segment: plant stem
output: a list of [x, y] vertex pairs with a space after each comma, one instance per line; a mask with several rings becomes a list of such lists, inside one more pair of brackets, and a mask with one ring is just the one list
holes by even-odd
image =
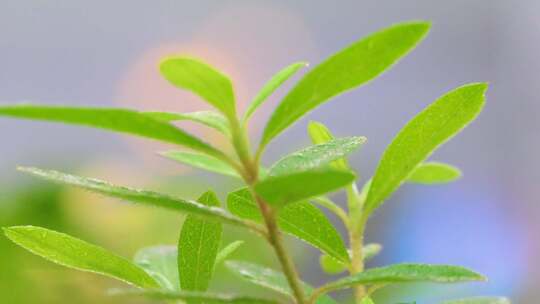
[[313, 200], [314, 202], [319, 205], [326, 208], [338, 216], [345, 226], [349, 227], [349, 218], [346, 212], [332, 201], [326, 197], [324, 196], [314, 197]]
[[256, 196], [256, 199], [266, 224], [268, 232], [268, 240], [272, 247], [273, 247], [291, 289], [298, 304], [305, 304], [305, 297], [302, 285], [297, 271], [293, 262], [284, 247], [281, 234], [278, 228], [274, 210], [269, 207], [260, 197]]
[[[349, 209], [349, 224], [348, 228], [349, 232], [349, 238], [351, 254], [351, 264], [349, 270], [350, 274], [353, 275], [361, 272], [364, 270], [363, 249], [365, 224], [366, 222], [362, 213], [363, 202], [357, 189], [356, 184], [352, 183], [347, 189], [347, 194]], [[359, 304], [366, 294], [365, 286], [359, 285], [354, 288], [355, 301]]]
[[257, 178], [258, 172], [258, 166], [254, 164], [250, 157], [250, 153], [249, 142], [245, 128], [241, 126], [237, 120], [231, 120], [232, 138], [232, 143], [239, 158], [244, 168], [246, 175], [244, 178], [250, 182], [248, 184], [252, 182]]
[[256, 200], [264, 220], [267, 230], [267, 239], [270, 245], [273, 247], [284, 274], [292, 291], [297, 304], [306, 304], [305, 297], [302, 284], [294, 264], [291, 258], [285, 249], [280, 231], [277, 225], [275, 210], [265, 202], [254, 192], [254, 185], [257, 183], [258, 177], [260, 152], [253, 159], [250, 155], [249, 142], [246, 131], [246, 128], [241, 126], [238, 120], [231, 120], [233, 138], [232, 142], [238, 156], [243, 166], [244, 171], [242, 175], [245, 181]]

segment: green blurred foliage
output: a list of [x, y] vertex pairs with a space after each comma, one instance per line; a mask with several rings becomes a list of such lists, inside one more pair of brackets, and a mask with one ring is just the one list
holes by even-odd
[[[64, 232], [90, 242], [109, 248], [119, 254], [129, 258], [141, 247], [163, 244], [175, 245], [184, 216], [154, 208], [136, 206], [83, 191], [40, 181], [14, 184], [5, 184], [0, 187], [0, 227], [19, 225], [33, 225]], [[124, 287], [120, 283], [94, 274], [82, 273], [55, 265], [36, 256], [13, 244], [2, 235], [0, 239], [0, 292], [3, 298], [2, 303], [19, 304], [38, 303], [42, 304], [77, 303], [85, 304], [96, 303], [110, 304], [133, 303], [152, 303], [141, 299], [110, 297], [106, 295], [106, 289], [113, 287]], [[268, 265], [277, 266], [271, 254], [271, 248], [253, 234], [240, 228], [226, 227], [223, 236], [222, 247], [233, 241], [241, 239], [246, 241], [231, 257], [237, 259], [243, 259]], [[183, 193], [194, 198], [205, 190], [202, 181], [208, 177], [189, 174], [158, 182], [154, 181], [152, 187], [170, 193]], [[227, 271], [223, 265], [219, 265], [212, 283], [211, 289], [222, 291], [229, 291], [233, 290], [253, 295], [269, 294], [265, 289], [247, 286]], [[220, 179], [215, 181], [214, 188], [222, 189], [236, 186]]]

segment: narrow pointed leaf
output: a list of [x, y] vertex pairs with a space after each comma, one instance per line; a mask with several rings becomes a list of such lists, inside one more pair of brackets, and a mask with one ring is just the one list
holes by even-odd
[[230, 119], [235, 119], [236, 114], [235, 103], [235, 99], [232, 84], [228, 77], [207, 64], [197, 59], [182, 57], [170, 57], [162, 61], [160, 65], [161, 74], [172, 84], [180, 88], [188, 90], [202, 98], [223, 113]]
[[444, 163], [436, 162], [426, 162], [421, 164], [416, 167], [408, 178], [407, 182], [411, 183], [424, 184], [435, 184], [448, 183], [456, 180], [460, 178], [462, 174], [460, 170], [453, 166]]
[[100, 274], [117, 279], [141, 288], [154, 288], [158, 287], [156, 281], [143, 270], [125, 259], [100, 247], [88, 243], [65, 234], [39, 227], [27, 226], [16, 226], [14, 227], [3, 228], [5, 235], [13, 242], [29, 251], [50, 261], [57, 264], [78, 270]]
[[322, 169], [318, 170], [306, 171], [279, 176], [269, 177], [263, 180], [255, 185], [255, 191], [269, 204], [276, 207], [282, 207], [287, 204], [307, 199], [330, 192], [334, 191], [347, 185], [354, 181], [355, 175], [350, 172], [332, 169]]
[[409, 22], [395, 25], [370, 35], [335, 54], [306, 74], [300, 81], [288, 94], [274, 112], [266, 126], [261, 143], [261, 147], [266, 146], [271, 140], [305, 114], [335, 96], [366, 83], [379, 75], [394, 64], [416, 46], [426, 35], [430, 26], [427, 22]]
[[343, 157], [351, 153], [366, 141], [365, 137], [346, 137], [331, 140], [325, 143], [314, 145], [301, 150], [284, 157], [271, 167], [269, 173], [270, 176], [276, 176], [289, 174], [297, 172], [310, 170], [319, 168]]
[[166, 290], [177, 291], [179, 290], [179, 281], [177, 261], [178, 252], [176, 246], [162, 245], [158, 246], [153, 246], [140, 249], [135, 255], [133, 261], [136, 265], [143, 269], [158, 282], [161, 288]]
[[[181, 289], [191, 291], [206, 291], [213, 275], [214, 267], [221, 240], [223, 229], [221, 223], [211, 222], [189, 214], [183, 224], [178, 245], [178, 269]], [[208, 191], [201, 196], [197, 201], [205, 206], [218, 207], [220, 204], [214, 192]]]
[[211, 156], [199, 153], [179, 151], [168, 151], [160, 153], [160, 155], [177, 162], [189, 165], [193, 167], [229, 176], [235, 177], [239, 177], [239, 174], [227, 163]]
[[[302, 240], [310, 244], [339, 261], [348, 264], [349, 258], [345, 245], [339, 233], [321, 210], [306, 201], [303, 201], [287, 205], [279, 211], [277, 220], [279, 228], [285, 232]], [[262, 216], [250, 192], [247, 188], [243, 188], [228, 194], [227, 200], [227, 206], [230, 212], [239, 217], [259, 222], [262, 222]]]
[[240, 247], [244, 244], [244, 241], [236, 241], [232, 242], [218, 252], [215, 263], [216, 266], [222, 263], [227, 259]]
[[249, 223], [228, 213], [224, 210], [220, 208], [207, 206], [191, 200], [185, 200], [165, 194], [149, 191], [114, 185], [100, 180], [81, 177], [50, 170], [43, 170], [35, 168], [30, 168], [20, 167], [19, 170], [47, 180], [59, 183], [78, 187], [86, 190], [129, 201], [146, 205], [159, 207], [179, 212], [188, 213], [229, 224], [259, 230], [260, 228], [253, 223]]
[[[327, 127], [323, 124], [319, 122], [311, 121], [308, 125], [308, 133], [311, 139], [314, 144], [323, 144], [328, 142], [334, 139], [333, 135]], [[335, 168], [343, 170], [348, 170], [349, 168], [346, 158], [344, 158], [333, 161], [330, 165]]]
[[511, 304], [511, 302], [509, 299], [502, 297], [475, 297], [471, 298], [454, 300], [444, 302], [443, 304]]
[[[292, 298], [293, 295], [286, 278], [282, 273], [256, 264], [240, 261], [227, 261], [226, 265], [230, 271], [238, 275], [242, 278], [256, 285], [272, 290], [281, 294]], [[336, 302], [331, 298], [327, 296], [319, 297], [315, 303], [320, 304], [335, 304]], [[308, 295], [313, 292], [313, 288], [306, 283], [302, 283], [305, 293]]]
[[456, 266], [442, 265], [416, 264], [396, 264], [389, 266], [369, 269], [361, 273], [340, 279], [336, 281], [324, 285], [323, 289], [327, 291], [348, 288], [358, 285], [387, 284], [394, 283], [417, 282], [448, 283], [452, 283], [472, 281], [486, 281], [485, 277], [477, 273], [463, 267]]
[[124, 290], [114, 289], [109, 292], [109, 295], [113, 296], [134, 297], [143, 297], [155, 300], [168, 301], [180, 300], [188, 302], [211, 304], [279, 304], [276, 301], [258, 298], [254, 298], [249, 296], [244, 296], [224, 294], [207, 293], [184, 291], [177, 291], [175, 292], [159, 290], [138, 290], [134, 289]]
[[214, 129], [222, 133], [227, 136], [231, 135], [230, 127], [226, 117], [225, 118], [222, 114], [211, 111], [199, 111], [195, 112], [184, 113], [164, 112], [142, 112], [146, 115], [155, 119], [170, 122], [187, 120], [199, 123]]
[[475, 83], [462, 86], [444, 95], [421, 112], [404, 127], [388, 147], [384, 153], [376, 171], [366, 202], [367, 212], [371, 212], [381, 205], [410, 175], [415, 168], [440, 146], [460, 131], [478, 116], [485, 102], [485, 93], [488, 84], [482, 83]]
[[221, 157], [223, 154], [206, 143], [184, 131], [164, 121], [155, 119], [140, 112], [125, 109], [107, 108], [87, 108], [33, 105], [27, 104], [18, 105], [0, 106], [0, 116], [7, 116], [26, 119], [52, 121], [109, 130], [122, 133], [126, 133], [138, 136], [166, 142], [183, 146], [215, 156]]
[[261, 106], [270, 95], [286, 81], [292, 76], [300, 69], [309, 65], [305, 62], [298, 62], [290, 65], [286, 67], [273, 76], [263, 87], [251, 103], [246, 111], [244, 117], [244, 121], [248, 121], [249, 119], [259, 106]]

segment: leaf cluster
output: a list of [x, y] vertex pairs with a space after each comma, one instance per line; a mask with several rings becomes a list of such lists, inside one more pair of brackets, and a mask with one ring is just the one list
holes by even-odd
[[[357, 303], [374, 303], [371, 296], [376, 290], [392, 284], [421, 282], [450, 283], [487, 280], [480, 274], [459, 266], [419, 264], [398, 264], [366, 269], [365, 262], [383, 250], [380, 244], [363, 244], [365, 227], [371, 215], [403, 184], [443, 184], [461, 178], [461, 171], [448, 164], [429, 160], [432, 153], [475, 119], [484, 106], [487, 83], [466, 84], [444, 94], [409, 121], [386, 148], [372, 177], [365, 180], [359, 191], [357, 183], [361, 180], [346, 159], [366, 143], [366, 138], [361, 136], [335, 137], [325, 125], [319, 122], [310, 122], [307, 131], [313, 145], [287, 155], [268, 167], [260, 164], [265, 148], [279, 135], [315, 108], [339, 95], [372, 81], [395, 64], [426, 37], [430, 23], [416, 21], [394, 25], [376, 32], [350, 45], [308, 71], [285, 96], [266, 124], [259, 144], [253, 148], [248, 137], [249, 120], [257, 110], [281, 85], [308, 65], [304, 62], [293, 63], [281, 70], [265, 84], [242, 115], [238, 112], [232, 81], [223, 73], [198, 59], [178, 56], [165, 58], [160, 65], [160, 72], [170, 84], [199, 96], [216, 110], [187, 113], [145, 112], [124, 109], [47, 106], [27, 104], [0, 106], [0, 116], [50, 121], [96, 128], [133, 135], [172, 144], [188, 150], [168, 150], [158, 154], [173, 161], [242, 180], [245, 185], [228, 193], [225, 206], [211, 189], [195, 200], [185, 199], [167, 194], [115, 185], [104, 181], [36, 168], [20, 167], [20, 171], [51, 181], [81, 188], [118, 199], [188, 214], [180, 230], [177, 244], [143, 248], [130, 260], [71, 236], [39, 227], [21, 226], [3, 228], [5, 235], [18, 245], [57, 264], [114, 278], [129, 284], [131, 288], [110, 291], [111, 295], [173, 301], [180, 300], [189, 303], [280, 303], [284, 297], [296, 303], [337, 303], [328, 293], [343, 289], [353, 289]], [[241, 239], [222, 247], [223, 225], [233, 225], [247, 229], [267, 240], [281, 265], [281, 271], [244, 261], [227, 260], [233, 252], [241, 249]], [[314, 288], [301, 279], [282, 241], [283, 232], [321, 250], [320, 267], [330, 275], [347, 274]], [[271, 290], [282, 296], [271, 299], [208, 292], [216, 265], [221, 263], [244, 280]], [[179, 120], [188, 120], [219, 131], [232, 146], [233, 154], [225, 147], [216, 147], [174, 125]], [[347, 243], [321, 209], [335, 213], [349, 233]], [[446, 303], [509, 303], [505, 298], [473, 298]], [[347, 195], [347, 209], [343, 208], [326, 195], [343, 190]]]

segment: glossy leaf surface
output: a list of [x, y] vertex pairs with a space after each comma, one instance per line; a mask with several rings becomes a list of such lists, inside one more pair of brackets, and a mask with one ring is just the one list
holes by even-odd
[[334, 282], [325, 285], [326, 290], [334, 290], [348, 288], [358, 285], [385, 284], [411, 282], [452, 283], [474, 281], [486, 281], [485, 277], [477, 273], [463, 267], [446, 265], [412, 264], [397, 264], [389, 266], [369, 269], [361, 273], [340, 279]]
[[277, 162], [270, 168], [269, 175], [272, 176], [284, 175], [309, 170], [316, 169], [328, 164], [333, 161], [340, 159], [351, 153], [366, 141], [366, 137], [347, 137], [343, 138], [333, 139], [327, 142], [311, 146], [286, 156]]
[[[323, 124], [319, 122], [314, 121], [310, 121], [308, 125], [308, 133], [311, 139], [314, 144], [321, 144], [326, 143], [334, 139], [333, 135], [327, 127]], [[345, 158], [333, 161], [330, 165], [337, 169], [346, 170], [350, 169]]]
[[281, 102], [272, 115], [264, 130], [261, 146], [265, 146], [276, 136], [308, 112], [337, 95], [366, 83], [379, 75], [394, 64], [416, 46], [426, 35], [430, 26], [427, 22], [409, 22], [395, 25], [372, 34], [351, 45], [330, 57], [306, 74]]
[[288, 204], [296, 202], [337, 190], [353, 182], [355, 178], [354, 174], [350, 172], [332, 169], [323, 169], [299, 172], [286, 175], [268, 177], [255, 185], [255, 191], [269, 204], [275, 207], [282, 207]]
[[412, 119], [398, 134], [385, 151], [380, 161], [371, 185], [365, 205], [367, 212], [371, 212], [381, 205], [410, 175], [418, 165], [422, 162], [441, 145], [458, 133], [467, 125], [478, 116], [485, 102], [485, 93], [488, 85], [484, 83], [475, 83], [462, 86], [442, 96]]
[[58, 122], [68, 124], [80, 125], [123, 133], [126, 133], [138, 136], [166, 142], [183, 146], [215, 156], [221, 156], [222, 153], [199, 139], [172, 125], [165, 121], [152, 118], [140, 112], [125, 109], [107, 108], [95, 108], [48, 106], [24, 104], [20, 105], [0, 106], [0, 116], [7, 116], [26, 119], [50, 121]]
[[[181, 289], [191, 291], [206, 291], [213, 275], [214, 267], [220, 244], [223, 230], [222, 223], [210, 222], [197, 216], [189, 215], [183, 223], [178, 245], [178, 270]], [[208, 191], [201, 196], [197, 201], [204, 205], [217, 208], [220, 204], [214, 192]]]
[[[287, 205], [279, 211], [277, 220], [279, 226], [283, 231], [300, 239], [310, 244], [338, 260], [348, 264], [349, 257], [344, 243], [339, 233], [321, 210], [307, 202], [303, 201]], [[230, 212], [239, 217], [259, 222], [262, 222], [262, 216], [255, 201], [247, 188], [245, 188], [229, 193], [227, 200], [227, 206]]]
[[244, 121], [247, 121], [251, 117], [258, 107], [260, 107], [273, 92], [277, 89], [300, 69], [309, 65], [305, 62], [298, 62], [290, 65], [286, 67], [273, 76], [263, 87], [256, 96], [250, 104], [244, 116]]
[[226, 115], [230, 119], [234, 119], [236, 115], [235, 100], [232, 84], [228, 77], [207, 64], [197, 59], [184, 57], [171, 57], [163, 60], [160, 65], [160, 70], [163, 76], [172, 84], [180, 88], [188, 90], [199, 96]]
[[102, 248], [65, 234], [39, 227], [29, 226], [15, 226], [13, 227], [3, 228], [5, 234], [10, 240], [29, 251], [50, 261], [57, 264], [82, 271], [91, 272], [111, 277], [142, 288], [154, 288], [158, 287], [157, 282], [142, 269], [123, 258]]
[[207, 206], [191, 200], [186, 200], [169, 195], [155, 192], [114, 185], [97, 179], [86, 178], [62, 173], [57, 171], [20, 167], [19, 170], [47, 180], [63, 184], [74, 186], [113, 197], [145, 205], [160, 207], [174, 211], [188, 213], [229, 224], [247, 227], [251, 227], [244, 222], [243, 220], [232, 215], [220, 208]]

